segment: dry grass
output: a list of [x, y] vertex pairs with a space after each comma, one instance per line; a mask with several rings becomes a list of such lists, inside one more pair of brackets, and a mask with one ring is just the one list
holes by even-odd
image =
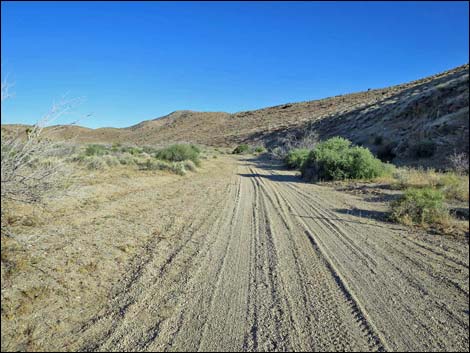
[[394, 168], [391, 172], [384, 176], [374, 179], [377, 182], [390, 185], [395, 189], [418, 188], [422, 188], [429, 187], [442, 190], [448, 200], [469, 201], [469, 175], [459, 175], [453, 172], [438, 172], [432, 169], [398, 168]]

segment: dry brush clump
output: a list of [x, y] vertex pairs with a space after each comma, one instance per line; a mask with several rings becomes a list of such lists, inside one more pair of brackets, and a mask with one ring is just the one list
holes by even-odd
[[279, 146], [275, 147], [271, 152], [274, 158], [281, 160], [286, 160], [288, 153], [293, 150], [297, 149], [308, 150], [313, 150], [320, 140], [318, 134], [312, 130], [308, 130], [304, 135], [300, 136], [292, 132], [286, 134], [286, 136], [281, 139]]
[[[57, 104], [54, 104], [50, 110], [39, 122], [23, 131], [10, 132], [2, 131], [1, 138], [1, 228], [2, 234], [12, 235], [8, 232], [7, 215], [12, 212], [10, 207], [13, 203], [28, 204], [40, 204], [46, 197], [55, 196], [68, 184], [67, 176], [71, 176], [71, 165], [63, 158], [77, 148], [72, 144], [62, 144], [53, 142], [44, 136], [43, 131], [45, 126], [52, 121], [69, 112], [77, 100], [64, 100]], [[10, 96], [8, 92], [9, 85], [2, 81], [2, 91], [1, 95], [2, 103]]]
[[467, 153], [461, 152], [463, 153], [458, 153], [454, 152], [449, 158], [450, 166], [451, 164], [451, 169], [460, 175], [468, 175], [469, 173], [469, 157]]
[[72, 172], [72, 167], [62, 156], [66, 155], [73, 147], [66, 144], [63, 151], [60, 144], [55, 143], [42, 136], [43, 126], [39, 123], [21, 133], [2, 133], [1, 140], [1, 194], [2, 206], [1, 210], [2, 220], [2, 232], [6, 231], [5, 215], [10, 212], [11, 203], [36, 204], [41, 203], [45, 198], [55, 196], [69, 183], [67, 178]]

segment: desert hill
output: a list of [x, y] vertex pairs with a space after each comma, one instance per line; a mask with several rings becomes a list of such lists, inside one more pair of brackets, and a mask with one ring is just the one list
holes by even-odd
[[[107, 128], [91, 129], [78, 126], [56, 126], [48, 128], [47, 134], [54, 139], [69, 139], [75, 137], [79, 142], [126, 143], [141, 145], [156, 145], [183, 141], [215, 146], [234, 146], [240, 143], [263, 144], [271, 148], [284, 143], [286, 135], [301, 136], [308, 131], [315, 131], [322, 138], [338, 135], [349, 138], [355, 143], [369, 147], [374, 153], [378, 153], [398, 164], [413, 164], [441, 166], [447, 155], [454, 152], [468, 151], [469, 141], [469, 64], [448, 71], [405, 84], [311, 101], [284, 104], [262, 109], [235, 113], [213, 112], [177, 111], [160, 118], [145, 121], [127, 128]], [[425, 145], [433, 150], [432, 156], [421, 156], [416, 152], [420, 145]], [[2, 125], [2, 129], [11, 130], [25, 127], [17, 125]]]

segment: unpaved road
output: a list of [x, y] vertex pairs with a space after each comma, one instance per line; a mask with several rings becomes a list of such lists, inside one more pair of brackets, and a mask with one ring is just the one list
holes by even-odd
[[[224, 157], [218, 163], [224, 163], [230, 174], [212, 182], [209, 174], [194, 177], [194, 183], [184, 183], [180, 202], [187, 211], [186, 218], [180, 226], [170, 227], [149, 242], [122, 279], [113, 287], [108, 304], [93, 318], [80, 325], [61, 348], [68, 350], [119, 351], [359, 351], [406, 351], [467, 350], [469, 341], [469, 264], [467, 243], [411, 233], [402, 227], [351, 214], [346, 211], [352, 205], [361, 206], [353, 196], [339, 193], [330, 188], [301, 182], [292, 172], [276, 168], [271, 162], [247, 158], [235, 159]], [[207, 195], [198, 205], [184, 205], [185, 195], [196, 195]]]

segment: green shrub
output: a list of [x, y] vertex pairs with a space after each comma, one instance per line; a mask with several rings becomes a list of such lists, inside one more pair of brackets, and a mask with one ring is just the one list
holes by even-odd
[[349, 140], [339, 137], [335, 137], [318, 144], [309, 154], [301, 168], [303, 178], [310, 181], [321, 180], [367, 179], [373, 178], [383, 175], [385, 171], [383, 163], [378, 159], [366, 148], [356, 146], [352, 147]]
[[391, 203], [391, 215], [392, 219], [404, 224], [418, 224], [423, 225], [427, 224], [442, 223], [448, 218], [448, 212], [444, 205], [444, 194], [442, 191], [429, 187], [424, 188], [408, 188], [399, 199]]
[[433, 141], [429, 140], [422, 140], [417, 143], [413, 146], [412, 147], [412, 152], [416, 158], [428, 158], [433, 156], [436, 150], [436, 145]]
[[289, 151], [286, 157], [285, 162], [289, 168], [297, 169], [301, 169], [302, 166], [306, 160], [308, 156], [310, 151], [308, 149], [302, 148], [297, 148], [299, 149], [294, 149]]
[[265, 147], [261, 146], [257, 146], [254, 150], [255, 153], [264, 153], [266, 151]]
[[250, 147], [246, 144], [240, 144], [242, 145], [238, 145], [233, 151], [232, 154], [239, 154], [248, 153], [250, 151]]
[[186, 144], [175, 144], [162, 149], [157, 151], [154, 156], [158, 159], [174, 162], [189, 160], [193, 162], [197, 165], [199, 165], [199, 158], [200, 150], [197, 146]]
[[88, 156], [101, 156], [108, 153], [108, 150], [106, 146], [102, 145], [95, 144], [91, 144], [87, 146], [85, 150], [85, 155]]

